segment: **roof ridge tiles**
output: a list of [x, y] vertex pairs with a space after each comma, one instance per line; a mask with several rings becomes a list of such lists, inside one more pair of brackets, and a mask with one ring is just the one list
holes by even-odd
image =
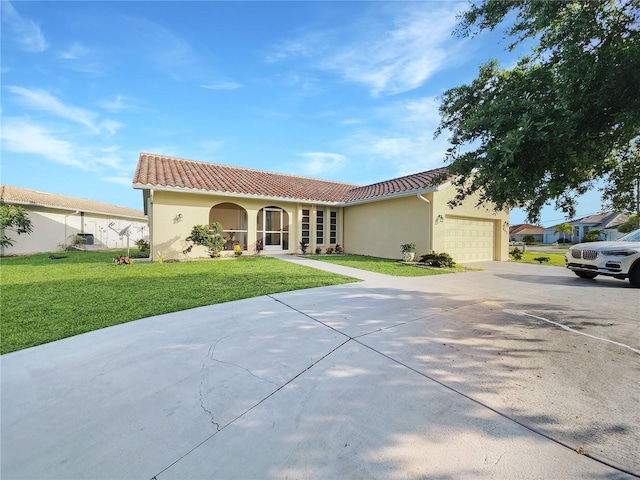
[[241, 171], [245, 171], [263, 174], [293, 178], [310, 180], [316, 182], [324, 182], [355, 187], [360, 187], [362, 185], [332, 180], [321, 179], [300, 175], [276, 172], [246, 167], [242, 167], [233, 165], [229, 165], [199, 160], [188, 159], [184, 158], [157, 154], [146, 152], [141, 152], [140, 154], [141, 158], [144, 155], [151, 157], [155, 157], [197, 164], [207, 166], [213, 166]]
[[188, 159], [145, 152], [141, 152], [133, 181], [134, 186], [149, 185], [219, 192], [307, 201], [319, 201], [345, 204], [366, 200], [406, 194], [418, 190], [432, 187], [431, 180], [446, 171], [447, 167], [441, 167], [374, 183], [367, 185], [360, 185], [295, 175]]

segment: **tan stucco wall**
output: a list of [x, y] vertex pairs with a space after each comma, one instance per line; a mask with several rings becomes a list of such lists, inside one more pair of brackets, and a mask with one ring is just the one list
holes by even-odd
[[[344, 247], [348, 253], [355, 253], [386, 258], [402, 258], [400, 245], [412, 242], [417, 243], [417, 254], [426, 253], [431, 249], [430, 226], [431, 220], [430, 205], [413, 194], [412, 196], [350, 206], [344, 208]], [[422, 196], [431, 201], [432, 195], [426, 194]]]
[[[316, 212], [320, 209], [325, 212], [325, 241], [321, 246], [323, 253], [328, 246], [342, 245], [347, 253], [356, 253], [387, 258], [401, 258], [400, 244], [416, 242], [418, 255], [431, 251], [446, 252], [446, 222], [448, 217], [491, 220], [494, 225], [494, 247], [496, 260], [508, 260], [508, 222], [508, 213], [476, 207], [476, 199], [471, 198], [452, 210], [446, 203], [455, 196], [455, 188], [450, 186], [438, 191], [422, 195], [430, 204], [415, 195], [340, 208], [340, 207], [292, 202], [264, 200], [156, 190], [149, 206], [151, 231], [152, 258], [157, 260], [160, 253], [164, 259], [207, 258], [205, 247], [195, 247], [188, 255], [181, 253], [189, 245], [185, 240], [194, 225], [205, 225], [210, 223], [209, 212], [213, 206], [222, 203], [233, 203], [247, 210], [248, 233], [246, 254], [254, 254], [257, 235], [257, 213], [264, 207], [273, 206], [283, 208], [289, 215], [289, 247], [277, 253], [300, 253], [301, 209], [309, 209], [311, 230], [309, 250], [312, 254], [316, 248]], [[330, 210], [338, 211], [338, 242], [329, 242]], [[228, 251], [222, 255], [234, 255]], [[265, 250], [264, 254], [273, 253]]]
[[[486, 220], [491, 220], [494, 224], [494, 260], [503, 261], [508, 260], [508, 245], [509, 215], [508, 211], [496, 211], [491, 207], [477, 207], [478, 196], [474, 195], [468, 198], [460, 205], [452, 209], [447, 203], [456, 196], [456, 187], [448, 186], [443, 188], [434, 194], [433, 209], [433, 250], [437, 252], [446, 252], [446, 230], [447, 218], [453, 217]], [[444, 220], [438, 219], [440, 214]]]
[[349, 206], [344, 209], [345, 248], [347, 252], [389, 258], [402, 258], [400, 244], [413, 242], [417, 244], [417, 257], [432, 250], [441, 253], [446, 251], [446, 231], [447, 219], [452, 217], [487, 220], [492, 221], [494, 226], [494, 259], [499, 260], [508, 260], [508, 212], [495, 212], [490, 208], [476, 208], [477, 197], [471, 197], [453, 209], [447, 203], [455, 197], [455, 187], [447, 186], [438, 191], [421, 195], [431, 202], [429, 204], [414, 195], [405, 197]]
[[[247, 210], [247, 249], [244, 254], [254, 254], [257, 235], [257, 214], [263, 208], [273, 206], [283, 208], [288, 213], [289, 229], [288, 249], [277, 251], [264, 251], [263, 254], [276, 253], [293, 253], [300, 252], [299, 246], [301, 227], [301, 209], [309, 209], [312, 232], [315, 232], [316, 209], [325, 209], [325, 229], [327, 237], [324, 247], [328, 245], [329, 219], [329, 211], [342, 209], [326, 206], [316, 206], [309, 204], [294, 202], [240, 198], [212, 195], [163, 191], [155, 190], [153, 194], [152, 202], [149, 207], [150, 216], [152, 252], [152, 258], [157, 260], [160, 253], [164, 259], [174, 259], [205, 258], [209, 255], [204, 247], [196, 247], [188, 254], [181, 253], [190, 244], [185, 241], [194, 225], [206, 225], [210, 223], [209, 213], [212, 207], [221, 203], [233, 203]], [[342, 243], [342, 230], [340, 226], [341, 211], [339, 213], [338, 243]], [[311, 234], [310, 252], [315, 250], [315, 233]], [[222, 255], [233, 255], [233, 252], [225, 251]], [[180, 213], [182, 220], [177, 220]]]

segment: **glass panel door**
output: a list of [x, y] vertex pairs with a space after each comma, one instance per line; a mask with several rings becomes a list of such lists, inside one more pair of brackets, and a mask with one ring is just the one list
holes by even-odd
[[265, 228], [264, 233], [264, 250], [282, 250], [282, 223], [283, 219], [282, 210], [278, 208], [267, 208], [264, 209], [264, 224]]

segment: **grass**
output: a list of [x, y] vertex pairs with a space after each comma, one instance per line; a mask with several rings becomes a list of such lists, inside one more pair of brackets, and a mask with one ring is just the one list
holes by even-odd
[[129, 265], [117, 265], [111, 260], [121, 252], [66, 252], [55, 254], [67, 257], [53, 261], [48, 254], [0, 259], [0, 299], [2, 306], [0, 329], [0, 353], [7, 353], [102, 328], [152, 316], [213, 304], [281, 292], [354, 282], [355, 279], [266, 257], [243, 257], [227, 260], [209, 260], [175, 263], [139, 262]]
[[399, 262], [396, 260], [360, 255], [338, 255], [334, 256], [320, 255], [310, 255], [304, 257], [312, 259], [360, 269], [394, 276], [402, 276], [407, 277], [435, 275], [456, 272], [462, 268], [446, 269], [419, 268], [412, 265]]
[[542, 265], [560, 266], [565, 267], [564, 257], [564, 253], [554, 252], [543, 253], [535, 252], [522, 252], [522, 260], [514, 260], [512, 255], [510, 257], [511, 261], [522, 263], [541, 264], [534, 258], [543, 257], [547, 257], [551, 260], [548, 262], [543, 262]]

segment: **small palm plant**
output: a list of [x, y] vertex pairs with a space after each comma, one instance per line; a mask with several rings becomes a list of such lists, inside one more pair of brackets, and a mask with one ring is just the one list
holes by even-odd
[[571, 236], [573, 233], [573, 226], [568, 223], [569, 222], [564, 222], [564, 223], [557, 225], [554, 229], [554, 233], [561, 233], [563, 234], [564, 242], [562, 243], [567, 243], [567, 241], [566, 236], [570, 234]]
[[404, 244], [400, 245], [403, 256], [404, 261], [408, 262], [413, 261], [417, 247], [417, 246], [415, 242], [412, 242]]

